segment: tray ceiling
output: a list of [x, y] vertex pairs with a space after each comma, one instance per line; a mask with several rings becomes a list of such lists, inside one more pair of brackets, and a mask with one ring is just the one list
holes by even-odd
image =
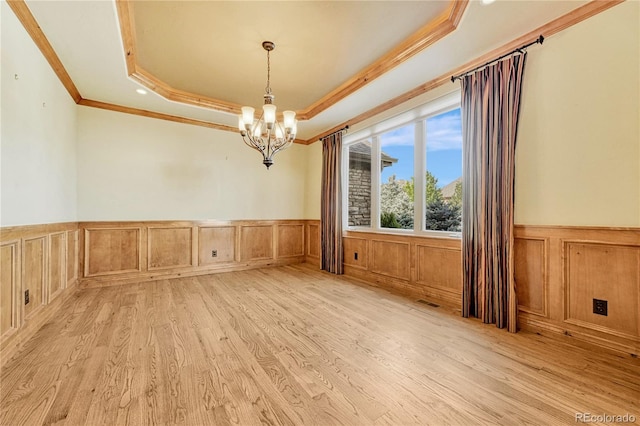
[[444, 12], [450, 4], [446, 1], [428, 2], [405, 1], [364, 3], [347, 1], [259, 2], [194, 2], [145, 1], [134, 3], [133, 11], [138, 65], [175, 89], [241, 105], [260, 104], [266, 81], [266, 53], [260, 45], [265, 39], [275, 42], [276, 48], [271, 55], [271, 85], [276, 97], [276, 104], [295, 110], [303, 110], [336, 88]]

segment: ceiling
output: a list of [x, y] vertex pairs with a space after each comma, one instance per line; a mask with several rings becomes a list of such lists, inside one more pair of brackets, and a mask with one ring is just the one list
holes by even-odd
[[[263, 39], [275, 42], [276, 48], [271, 54], [271, 85], [279, 110], [294, 109], [305, 119], [299, 123], [298, 138], [308, 139], [465, 64], [583, 5], [588, 1], [498, 0], [489, 6], [475, 0], [469, 2], [431, 1], [142, 1], [116, 4], [112, 1], [83, 1], [27, 0], [27, 5], [81, 94], [86, 99], [214, 123], [235, 128], [237, 124], [236, 112], [240, 105], [261, 106], [266, 80], [266, 53], [261, 46]], [[143, 96], [136, 92], [143, 84], [173, 100], [168, 100], [152, 91]]]

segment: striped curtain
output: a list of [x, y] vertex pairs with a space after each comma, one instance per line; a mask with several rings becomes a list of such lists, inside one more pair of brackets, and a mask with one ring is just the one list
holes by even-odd
[[342, 215], [342, 196], [341, 173], [342, 141], [342, 132], [337, 132], [322, 139], [323, 149], [323, 156], [321, 202], [321, 261], [322, 269], [332, 273], [343, 274]]
[[467, 76], [462, 79], [463, 160], [463, 227], [462, 236], [463, 258], [463, 304], [462, 313], [464, 317], [474, 316], [486, 323], [495, 323], [498, 328], [506, 328], [511, 332], [517, 332], [517, 303], [514, 276], [513, 243], [514, 177], [515, 147], [524, 68], [526, 57], [526, 52], [515, 55]]

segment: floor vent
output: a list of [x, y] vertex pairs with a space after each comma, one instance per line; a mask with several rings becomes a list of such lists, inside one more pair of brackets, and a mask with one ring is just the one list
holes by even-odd
[[420, 303], [425, 304], [432, 307], [436, 307], [436, 308], [440, 306], [440, 305], [421, 299], [418, 299], [417, 302]]

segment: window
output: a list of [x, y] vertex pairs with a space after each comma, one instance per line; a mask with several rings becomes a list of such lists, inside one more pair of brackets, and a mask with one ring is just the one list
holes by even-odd
[[370, 141], [362, 141], [348, 146], [348, 225], [359, 227], [370, 227], [371, 223], [371, 145]]
[[462, 135], [459, 93], [454, 93], [367, 128], [346, 136], [344, 142], [346, 162], [344, 167], [345, 183], [345, 225], [349, 228], [365, 227], [371, 230], [424, 233], [445, 232], [448, 236], [461, 231], [462, 174]]
[[388, 228], [414, 229], [414, 208], [413, 187], [414, 165], [414, 123], [410, 124], [387, 132], [380, 136], [381, 158], [380, 165], [380, 228]]
[[460, 107], [452, 110], [426, 118], [426, 163], [425, 186], [425, 230], [461, 232], [462, 184], [462, 135]]

